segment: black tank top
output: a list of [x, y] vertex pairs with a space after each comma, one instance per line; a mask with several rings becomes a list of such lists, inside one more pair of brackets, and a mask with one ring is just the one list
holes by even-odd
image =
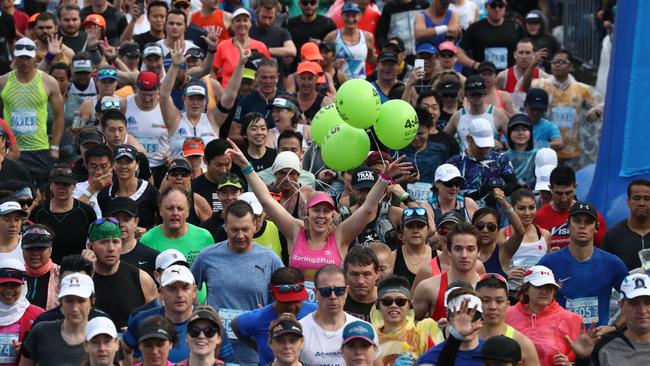
[[[408, 268], [406, 263], [402, 252], [403, 246], [397, 249], [396, 252], [395, 264], [393, 274], [398, 275], [404, 277], [408, 280], [411, 287], [412, 287], [416, 276], [416, 274], [411, 272]], [[431, 252], [431, 257], [433, 260], [435, 251], [433, 249]], [[421, 263], [429, 265], [428, 261], [426, 262], [424, 261]]]
[[320, 110], [322, 102], [324, 98], [323, 94], [318, 93], [317, 97], [313, 103], [307, 110], [303, 111], [303, 113], [307, 119], [311, 121], [317, 112]]
[[190, 198], [190, 207], [188, 217], [186, 221], [191, 224], [192, 224], [196, 226], [200, 226], [201, 225], [201, 221], [196, 211], [195, 201], [193, 197], [193, 193], [191, 193]]
[[118, 328], [127, 326], [128, 317], [132, 310], [144, 304], [145, 300], [140, 280], [139, 269], [127, 263], [121, 261], [117, 272], [109, 276], [105, 276], [95, 273], [93, 277], [94, 287], [95, 285], [96, 302], [95, 306], [108, 314]]

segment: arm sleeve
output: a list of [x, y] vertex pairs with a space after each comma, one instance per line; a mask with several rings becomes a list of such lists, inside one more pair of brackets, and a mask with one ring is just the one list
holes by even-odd
[[126, 345], [133, 349], [137, 349], [137, 338], [138, 340], [137, 330], [139, 323], [139, 316], [135, 316], [131, 319], [129, 319], [127, 329], [123, 334], [123, 339]]
[[255, 330], [254, 326], [255, 320], [253, 316], [253, 311], [248, 311], [243, 313], [237, 317], [237, 324], [239, 331], [240, 335], [244, 337], [250, 337], [254, 336], [254, 332]]

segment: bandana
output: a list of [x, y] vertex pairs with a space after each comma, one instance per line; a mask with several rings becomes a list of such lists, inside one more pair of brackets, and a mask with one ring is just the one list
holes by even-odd
[[90, 243], [91, 242], [107, 238], [121, 238], [121, 231], [119, 225], [116, 224], [109, 221], [107, 221], [97, 225], [93, 224], [90, 228], [88, 234]]

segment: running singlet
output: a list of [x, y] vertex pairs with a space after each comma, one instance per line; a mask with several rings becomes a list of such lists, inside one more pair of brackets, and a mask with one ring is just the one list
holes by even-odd
[[26, 83], [21, 83], [17, 80], [15, 71], [11, 71], [8, 75], [6, 84], [0, 95], [4, 104], [3, 113], [5, 119], [11, 128], [22, 151], [49, 150], [49, 142], [47, 132], [47, 117], [48, 97], [42, 81], [43, 77], [43, 71], [37, 70], [36, 74], [30, 82]]
[[434, 307], [433, 313], [431, 314], [431, 318], [437, 321], [442, 318], [446, 318], [447, 314], [446, 306], [445, 301], [445, 294], [448, 289], [449, 282], [448, 281], [448, 272], [443, 272], [440, 276], [440, 283], [436, 300]]
[[198, 122], [196, 125], [192, 124], [187, 117], [186, 113], [181, 113], [181, 119], [177, 128], [174, 133], [170, 138], [171, 159], [174, 159], [182, 157], [182, 149], [185, 139], [189, 137], [200, 137], [206, 146], [211, 141], [219, 137], [219, 131], [215, 131], [206, 114], [202, 113]]
[[351, 45], [347, 44], [342, 37], [340, 30], [336, 34], [336, 51], [335, 58], [342, 59], [346, 61], [341, 70], [343, 72], [350, 78], [356, 79], [357, 78], [366, 79], [366, 73], [365, 66], [368, 53], [368, 48], [364, 32], [362, 30], [358, 30], [359, 34], [359, 40], [357, 44]]
[[[465, 197], [459, 194], [456, 197], [456, 205], [454, 209], [456, 211], [464, 217], [465, 217], [466, 222], [472, 222], [471, 217], [468, 212], [465, 203]], [[431, 206], [434, 212], [436, 227], [440, 222], [440, 220], [443, 214], [439, 204], [437, 195], [434, 195], [428, 202]]]
[[317, 250], [310, 249], [307, 237], [303, 227], [299, 232], [294, 244], [294, 247], [289, 259], [289, 266], [299, 270], [305, 275], [305, 279], [311, 282], [316, 271], [327, 264], [333, 264], [342, 268], [342, 259], [339, 251], [334, 232], [328, 236], [326, 245], [323, 249]]
[[[446, 12], [444, 17], [441, 22], [436, 24], [428, 15], [425, 10], [420, 13], [423, 15], [425, 21], [425, 25], [427, 29], [435, 28], [436, 26], [447, 25], [449, 24], [452, 14], [452, 10], [448, 9]], [[446, 34], [438, 34], [430, 38], [425, 41], [418, 41], [416, 45], [420, 45], [422, 43], [431, 43], [437, 48], [440, 44], [446, 40]]]
[[[77, 95], [81, 97], [84, 101], [92, 97], [97, 97], [98, 93], [94, 80], [91, 78], [88, 86], [83, 90], [79, 89], [74, 83], [70, 83], [69, 89], [68, 91], [68, 95]], [[97, 100], [95, 98], [93, 108]]]
[[125, 115], [127, 123], [127, 130], [144, 146], [146, 155], [152, 168], [164, 165], [164, 158], [167, 153], [169, 148], [168, 135], [167, 129], [162, 116], [159, 103], [152, 111], [142, 111], [136, 104], [134, 94], [126, 98], [126, 106]]
[[469, 133], [469, 127], [473, 119], [481, 118], [485, 119], [491, 122], [494, 131], [496, 132], [496, 128], [494, 124], [494, 105], [489, 105], [484, 113], [476, 115], [470, 114], [468, 110], [464, 107], [460, 109], [460, 116], [457, 128], [457, 133], [460, 146], [460, 152], [465, 151], [468, 147], [466, 138]]
[[[514, 70], [515, 66], [514, 66], [507, 69], [506, 78], [504, 88], [505, 91], [510, 93], [514, 93], [516, 87], [519, 80], [516, 75]], [[533, 71], [533, 79], [535, 79], [539, 78], [539, 69], [536, 67]]]
[[[405, 278], [409, 281], [409, 284], [412, 288], [416, 275], [416, 273], [411, 272], [408, 267], [405, 260], [402, 249], [405, 247], [401, 247], [397, 248], [396, 252], [395, 263], [393, 274], [401, 276]], [[433, 263], [437, 261], [434, 256], [436, 250], [432, 250], [431, 255], [431, 259], [432, 273], [435, 266]], [[433, 273], [434, 276], [438, 273]]]
[[[548, 251], [548, 247], [546, 241], [543, 236], [539, 225], [534, 225], [539, 239], [534, 242], [522, 242], [512, 258], [510, 264], [511, 268], [519, 267], [527, 270], [528, 269], [536, 264]], [[507, 239], [511, 234], [511, 226], [507, 226], [504, 233]]]

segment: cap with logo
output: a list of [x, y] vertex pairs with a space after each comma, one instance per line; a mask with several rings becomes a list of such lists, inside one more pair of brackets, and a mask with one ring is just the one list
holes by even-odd
[[95, 336], [103, 334], [108, 335], [112, 338], [117, 338], [117, 331], [113, 321], [106, 317], [102, 316], [98, 316], [88, 321], [85, 331], [85, 337], [86, 341], [92, 340]]
[[478, 94], [486, 94], [486, 87], [483, 78], [478, 75], [470, 75], [465, 82], [465, 92], [467, 95]]
[[169, 166], [168, 171], [169, 173], [173, 170], [183, 170], [187, 172], [192, 172], [192, 168], [190, 163], [189, 162], [189, 161], [184, 158], [178, 158], [173, 160]]
[[291, 319], [285, 319], [277, 323], [270, 331], [270, 337], [276, 339], [282, 336], [289, 334], [295, 335], [299, 337], [303, 337], [302, 326], [298, 321]]
[[316, 43], [312, 42], [306, 42], [301, 46], [300, 51], [301, 58], [306, 61], [316, 61], [323, 60], [319, 47]]
[[379, 54], [378, 61], [376, 61], [380, 63], [384, 61], [391, 61], [396, 63], [400, 61], [399, 60], [397, 54], [393, 52], [388, 51], [384, 51]]
[[433, 44], [424, 42], [418, 45], [416, 49], [416, 54], [429, 54], [434, 55], [438, 54], [438, 50]]
[[[173, 335], [171, 334], [161, 325], [144, 321], [140, 324], [138, 331], [139, 336], [137, 340], [139, 344], [140, 343], [146, 340], [151, 339], [159, 339], [173, 341]], [[167, 323], [171, 323], [171, 321], [166, 318], [162, 319]]]
[[494, 130], [491, 122], [486, 119], [482, 118], [474, 118], [470, 123], [468, 131], [468, 135], [471, 136], [475, 144], [480, 148], [490, 148], [495, 146], [494, 139]]
[[441, 96], [457, 96], [459, 92], [460, 88], [460, 84], [458, 82], [454, 81], [446, 81], [446, 82], [438, 84], [436, 88], [439, 92]]
[[483, 71], [490, 71], [494, 73], [498, 72], [497, 71], [497, 69], [493, 62], [489, 61], [481, 61], [477, 69], [477, 72], [480, 73]]
[[362, 165], [354, 170], [352, 173], [351, 184], [352, 189], [354, 190], [371, 189], [374, 185], [377, 180], [377, 173], [368, 166]]
[[263, 208], [261, 204], [253, 192], [244, 192], [238, 199], [246, 202], [252, 207], [254, 215], [261, 215], [263, 211]]
[[496, 361], [510, 363], [514, 365], [518, 364], [522, 357], [521, 347], [520, 347], [518, 342], [511, 338], [502, 335], [498, 335], [489, 338], [483, 345], [480, 356], [479, 354], [472, 357], [476, 359]]
[[35, 224], [28, 227], [24, 232], [22, 236], [21, 245], [21, 249], [38, 248], [45, 248], [53, 246], [53, 235], [44, 225]]
[[448, 51], [452, 52], [455, 54], [457, 53], [458, 49], [456, 45], [453, 42], [449, 41], [443, 41], [438, 47], [439, 52]]
[[185, 56], [189, 56], [195, 58], [201, 59], [201, 60], [205, 58], [205, 54], [200, 48], [196, 47], [191, 47], [193, 48], [189, 48], [185, 53]]
[[319, 45], [319, 49], [325, 49], [328, 51], [335, 52], [336, 50], [336, 45], [334, 41], [323, 40]]
[[102, 15], [94, 13], [93, 14], [89, 14], [83, 22], [83, 26], [86, 27], [88, 24], [92, 24], [100, 27], [106, 29], [106, 21], [105, 19]]
[[30, 39], [25, 37], [18, 40], [14, 45], [14, 57], [18, 57], [23, 56], [32, 58], [36, 56], [36, 46], [34, 42]]
[[[268, 110], [275, 108], [285, 109], [293, 111], [298, 111], [298, 107], [294, 103], [289, 100], [282, 97], [276, 97], [267, 107]], [[313, 62], [302, 62], [303, 67], [302, 72], [299, 64], [297, 71], [299, 74], [303, 72], [309, 72], [317, 76], [317, 74], [312, 67], [304, 64], [313, 64]]]
[[598, 215], [596, 209], [590, 204], [586, 202], [584, 202], [578, 201], [571, 206], [569, 213], [569, 217], [571, 217], [580, 214], [585, 214], [590, 216], [596, 220], [598, 219]]
[[393, 36], [386, 41], [388, 42], [384, 45], [384, 49], [385, 48], [392, 46], [392, 47], [396, 53], [400, 53], [405, 51], [405, 44], [403, 40], [399, 37], [397, 36]]
[[161, 46], [156, 43], [150, 43], [146, 44], [143, 51], [143, 55], [145, 58], [154, 55], [159, 57], [163, 57], [163, 51], [161, 47]]
[[88, 241], [92, 243], [99, 240], [110, 238], [121, 238], [121, 230], [119, 225], [116, 219], [109, 217], [107, 218], [102, 218], [97, 220], [91, 224], [88, 230]]
[[26, 269], [24, 263], [16, 258], [6, 257], [0, 260], [0, 283], [16, 283], [23, 284], [25, 280], [26, 273]]
[[89, 298], [94, 292], [94, 285], [93, 281], [91, 277], [85, 274], [79, 273], [73, 273], [66, 276], [61, 280], [60, 289], [58, 296], [59, 300], [65, 296], [71, 295], [83, 298]]
[[176, 282], [180, 282], [188, 284], [194, 284], [195, 280], [193, 274], [187, 266], [174, 264], [170, 266], [163, 270], [160, 280], [161, 286], [167, 286]]
[[301, 173], [301, 164], [300, 159], [294, 152], [290, 151], [283, 151], [277, 155], [271, 168], [274, 175], [275, 174], [284, 169], [289, 168], [297, 172]]
[[558, 288], [560, 287], [556, 282], [553, 272], [547, 267], [540, 265], [536, 265], [529, 268], [526, 272], [524, 276], [524, 284], [529, 283], [534, 286], [539, 287], [546, 285], [553, 285]]
[[220, 179], [217, 185], [217, 190], [219, 190], [226, 187], [234, 187], [240, 190], [244, 190], [244, 185], [240, 177], [237, 175], [233, 173], [227, 173]]
[[193, 312], [188, 320], [188, 324], [191, 324], [197, 321], [202, 320], [206, 320], [210, 322], [219, 329], [221, 323], [214, 314], [210, 311], [204, 309], [200, 309]]
[[342, 14], [350, 12], [355, 13], [361, 13], [361, 10], [358, 4], [354, 2], [348, 1], [347, 3], [346, 1], [342, 7], [341, 12]]
[[6, 199], [6, 200], [0, 202], [0, 216], [8, 215], [13, 213], [16, 212], [25, 217], [29, 215], [28, 214], [16, 200], [10, 199]]
[[67, 166], [62, 165], [58, 165], [53, 168], [50, 172], [49, 178], [50, 182], [55, 183], [61, 183], [74, 185], [77, 183], [75, 174], [71, 171], [73, 170]]
[[139, 73], [137, 78], [136, 85], [140, 90], [146, 91], [150, 91], [157, 90], [159, 86], [159, 80], [158, 75], [151, 71], [143, 71]]
[[626, 299], [632, 299], [643, 296], [650, 296], [650, 277], [646, 274], [632, 274], [626, 277], [625, 277], [621, 285], [621, 290], [620, 296], [621, 300]]
[[93, 68], [92, 63], [90, 59], [77, 59], [72, 61], [72, 67], [71, 69], [72, 73], [88, 73], [92, 72]]
[[458, 168], [454, 165], [445, 163], [438, 166], [435, 172], [435, 181], [449, 182], [454, 179], [460, 179], [464, 180], [464, 178], [461, 174]]
[[460, 223], [464, 223], [466, 222], [465, 217], [456, 210], [452, 210], [444, 213], [440, 218], [437, 224], [437, 228], [441, 228], [444, 223], [452, 223], [456, 224]]
[[544, 109], [545, 111], [548, 106], [549, 102], [548, 95], [546, 91], [540, 88], [530, 88], [526, 95], [525, 103], [529, 108], [538, 109]]
[[203, 156], [205, 152], [205, 145], [203, 141], [191, 140], [188, 139], [184, 141], [182, 149], [182, 153], [183, 157], [198, 156]]
[[524, 19], [524, 22], [529, 23], [527, 22], [534, 23], [538, 23], [542, 22], [542, 19], [541, 14], [535, 11], [532, 11], [528, 13]]
[[122, 144], [117, 146], [114, 151], [114, 159], [116, 162], [119, 158], [126, 157], [134, 161], [138, 161], [138, 151], [133, 146], [125, 144]]
[[240, 7], [233, 12], [232, 15], [231, 19], [233, 19], [233, 20], [237, 17], [243, 15], [248, 17], [251, 18], [251, 16], [250, 12], [246, 9], [242, 7]]
[[119, 46], [118, 51], [119, 56], [130, 58], [135, 58], [140, 56], [141, 55], [140, 48], [138, 44], [134, 42], [124, 42]]
[[108, 215], [113, 217], [116, 213], [123, 212], [133, 217], [138, 216], [138, 209], [137, 205], [135, 201], [129, 197], [123, 197], [117, 196], [110, 201], [108, 207]]
[[207, 88], [206, 83], [201, 80], [193, 79], [188, 82], [184, 92], [185, 96], [189, 97], [190, 96], [197, 95], [205, 97], [207, 96]]
[[375, 341], [375, 332], [371, 324], [367, 322], [358, 320], [360, 321], [355, 321], [348, 324], [344, 327], [343, 332], [342, 339], [343, 337], [342, 346], [353, 340], [357, 339], [361, 339], [367, 342], [372, 345], [377, 346], [377, 344]]
[[424, 208], [407, 208], [402, 211], [402, 223], [406, 226], [414, 222], [417, 222], [428, 226], [428, 214]]
[[158, 254], [156, 258], [155, 263], [156, 270], [163, 270], [169, 267], [174, 264], [185, 265], [183, 266], [189, 267], [188, 263], [184, 254], [176, 249], [167, 249]]
[[97, 144], [101, 145], [105, 143], [105, 138], [102, 132], [94, 128], [86, 128], [82, 129], [77, 138], [77, 142], [79, 146], [83, 146], [89, 143]]

